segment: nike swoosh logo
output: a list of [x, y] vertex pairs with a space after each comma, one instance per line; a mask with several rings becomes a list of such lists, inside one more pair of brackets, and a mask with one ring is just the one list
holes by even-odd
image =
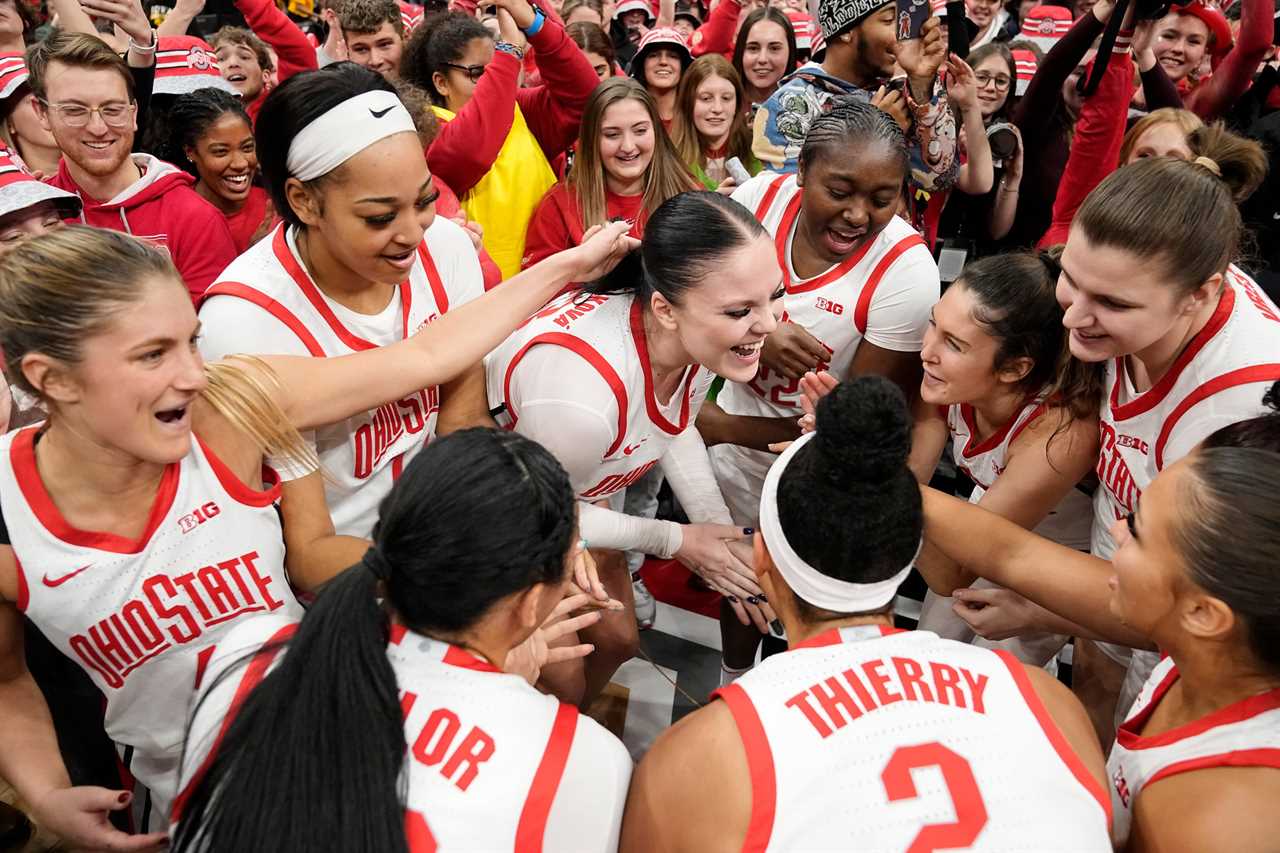
[[380, 118], [384, 116], [393, 109], [394, 109], [394, 105], [380, 111], [376, 111], [370, 108], [369, 110], [371, 114], [375, 119]]
[[79, 574], [90, 568], [94, 564], [87, 564], [67, 574], [55, 579], [51, 579], [47, 574], [42, 578], [44, 585], [51, 588], [55, 588], [63, 584]]
[[643, 442], [630, 446], [624, 447], [623, 452], [625, 456], [629, 456], [636, 450], [640, 447]]

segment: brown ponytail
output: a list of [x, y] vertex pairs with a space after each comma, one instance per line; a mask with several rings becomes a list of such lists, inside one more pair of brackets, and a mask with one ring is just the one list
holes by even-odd
[[1237, 204], [1255, 190], [1265, 175], [1266, 162], [1261, 147], [1216, 125], [1192, 130], [1187, 139], [1194, 155], [1214, 163], [1217, 172], [1204, 164], [1164, 158], [1146, 159], [1118, 168], [1087, 197], [1073, 222], [1073, 230], [1079, 228], [1093, 245], [1117, 248], [1135, 255], [1143, 264], [1158, 263], [1162, 274], [1181, 292], [1191, 292], [1215, 275], [1223, 274], [1239, 252], [1244, 227]]

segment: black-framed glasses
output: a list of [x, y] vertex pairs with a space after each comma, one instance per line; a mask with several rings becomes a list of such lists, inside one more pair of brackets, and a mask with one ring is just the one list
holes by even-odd
[[485, 70], [486, 65], [462, 65], [449, 62], [443, 62], [442, 65], [462, 72], [469, 78], [472, 83], [478, 82]]
[[70, 127], [84, 127], [88, 125], [93, 114], [97, 113], [106, 125], [113, 127], [123, 127], [128, 125], [132, 117], [135, 103], [111, 102], [95, 107], [89, 107], [82, 104], [70, 103], [52, 103], [42, 100], [41, 103], [49, 110], [58, 114], [63, 122]]
[[1004, 75], [992, 74], [988, 72], [975, 72], [975, 80], [979, 88], [983, 88], [990, 84], [994, 84], [997, 91], [1007, 91], [1010, 87], [1012, 82], [1010, 77]]

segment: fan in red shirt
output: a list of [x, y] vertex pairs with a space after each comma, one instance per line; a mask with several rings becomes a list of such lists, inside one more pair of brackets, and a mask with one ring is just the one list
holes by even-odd
[[136, 108], [132, 77], [124, 61], [99, 39], [83, 34], [58, 32], [29, 51], [30, 82], [41, 123], [50, 130], [64, 155], [57, 174], [49, 181], [54, 186], [77, 194], [85, 206], [79, 218], [85, 224], [125, 232], [166, 250], [195, 300], [237, 254], [228, 227], [220, 212], [192, 190], [192, 176], [149, 154], [130, 155], [135, 136]]
[[259, 173], [255, 138], [248, 114], [237, 98], [219, 89], [204, 88], [177, 98], [169, 113], [171, 133], [166, 159], [180, 164], [196, 178], [195, 191], [222, 213], [231, 232], [237, 254], [242, 253], [268, 232], [276, 217], [268, 193], [255, 183]]
[[643, 86], [631, 78], [617, 77], [604, 81], [588, 101], [582, 123], [575, 165], [568, 178], [554, 185], [543, 198], [529, 223], [522, 268], [526, 268], [563, 249], [579, 244], [587, 228], [613, 220], [633, 222], [631, 235], [641, 237], [649, 215], [671, 196], [696, 187], [662, 127], [655, 102]]

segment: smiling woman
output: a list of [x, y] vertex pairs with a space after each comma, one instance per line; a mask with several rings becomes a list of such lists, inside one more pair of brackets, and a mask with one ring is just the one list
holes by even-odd
[[[800, 376], [824, 364], [841, 379], [874, 372], [894, 379], [909, 395], [919, 385], [921, 348], [930, 310], [939, 293], [938, 269], [919, 235], [895, 214], [907, 170], [907, 146], [902, 132], [888, 114], [865, 102], [843, 99], [812, 123], [802, 149], [798, 176], [763, 173], [735, 191], [732, 198], [754, 214], [771, 235], [782, 269], [787, 319], [764, 345], [759, 374], [744, 381], [731, 376], [714, 404], [704, 408], [702, 425], [720, 442], [711, 452], [716, 475], [737, 524], [757, 526], [760, 492], [773, 457], [766, 445], [793, 435], [800, 412]], [[738, 626], [722, 609], [726, 671], [741, 671], [751, 665], [758, 637]]]
[[[582, 536], [596, 549], [633, 550], [677, 559], [733, 601], [737, 616], [746, 624], [749, 609], [757, 629], [767, 631], [771, 617], [754, 580], [742, 528], [733, 527], [711, 471], [703, 441], [695, 424], [714, 374], [746, 383], [756, 374], [762, 341], [777, 326], [780, 275], [772, 243], [748, 211], [719, 194], [685, 191], [664, 202], [648, 221], [641, 251], [606, 280], [551, 303], [486, 359], [488, 397], [501, 423], [544, 444], [567, 469], [578, 498]], [[543, 678], [561, 698], [586, 706], [618, 666], [633, 655], [638, 642], [634, 617], [605, 620], [585, 635], [596, 649], [589, 659], [546, 669]], [[624, 490], [659, 465], [692, 522], [684, 525], [622, 514]], [[621, 559], [610, 555], [599, 571], [606, 590], [632, 609], [632, 588]]]
[[[435, 212], [436, 190], [411, 119], [389, 83], [373, 71], [351, 64], [336, 64], [317, 72], [303, 72], [270, 94], [258, 119], [258, 152], [274, 204], [284, 222], [229, 267], [211, 289], [199, 312], [206, 329], [201, 349], [209, 359], [239, 352], [279, 352], [328, 357], [385, 345], [404, 339], [419, 327], [481, 295], [483, 288], [477, 255], [466, 232]], [[329, 576], [328, 559], [307, 559], [307, 545], [293, 538], [298, 529], [318, 529], [317, 535], [369, 536], [380, 501], [403, 466], [443, 426], [487, 420], [479, 363], [451, 386], [430, 387], [309, 435], [330, 476], [326, 487], [319, 477], [286, 478], [284, 507], [291, 565], [307, 567], [294, 581], [306, 587]], [[350, 555], [333, 557], [333, 572], [352, 562]]]
[[197, 179], [194, 190], [224, 213], [238, 253], [242, 253], [268, 232], [275, 217], [274, 210], [265, 190], [254, 184], [258, 171], [256, 143], [249, 118], [239, 99], [218, 89], [204, 88], [177, 98], [170, 110], [170, 125], [172, 132], [165, 158], [170, 162], [183, 164]]

